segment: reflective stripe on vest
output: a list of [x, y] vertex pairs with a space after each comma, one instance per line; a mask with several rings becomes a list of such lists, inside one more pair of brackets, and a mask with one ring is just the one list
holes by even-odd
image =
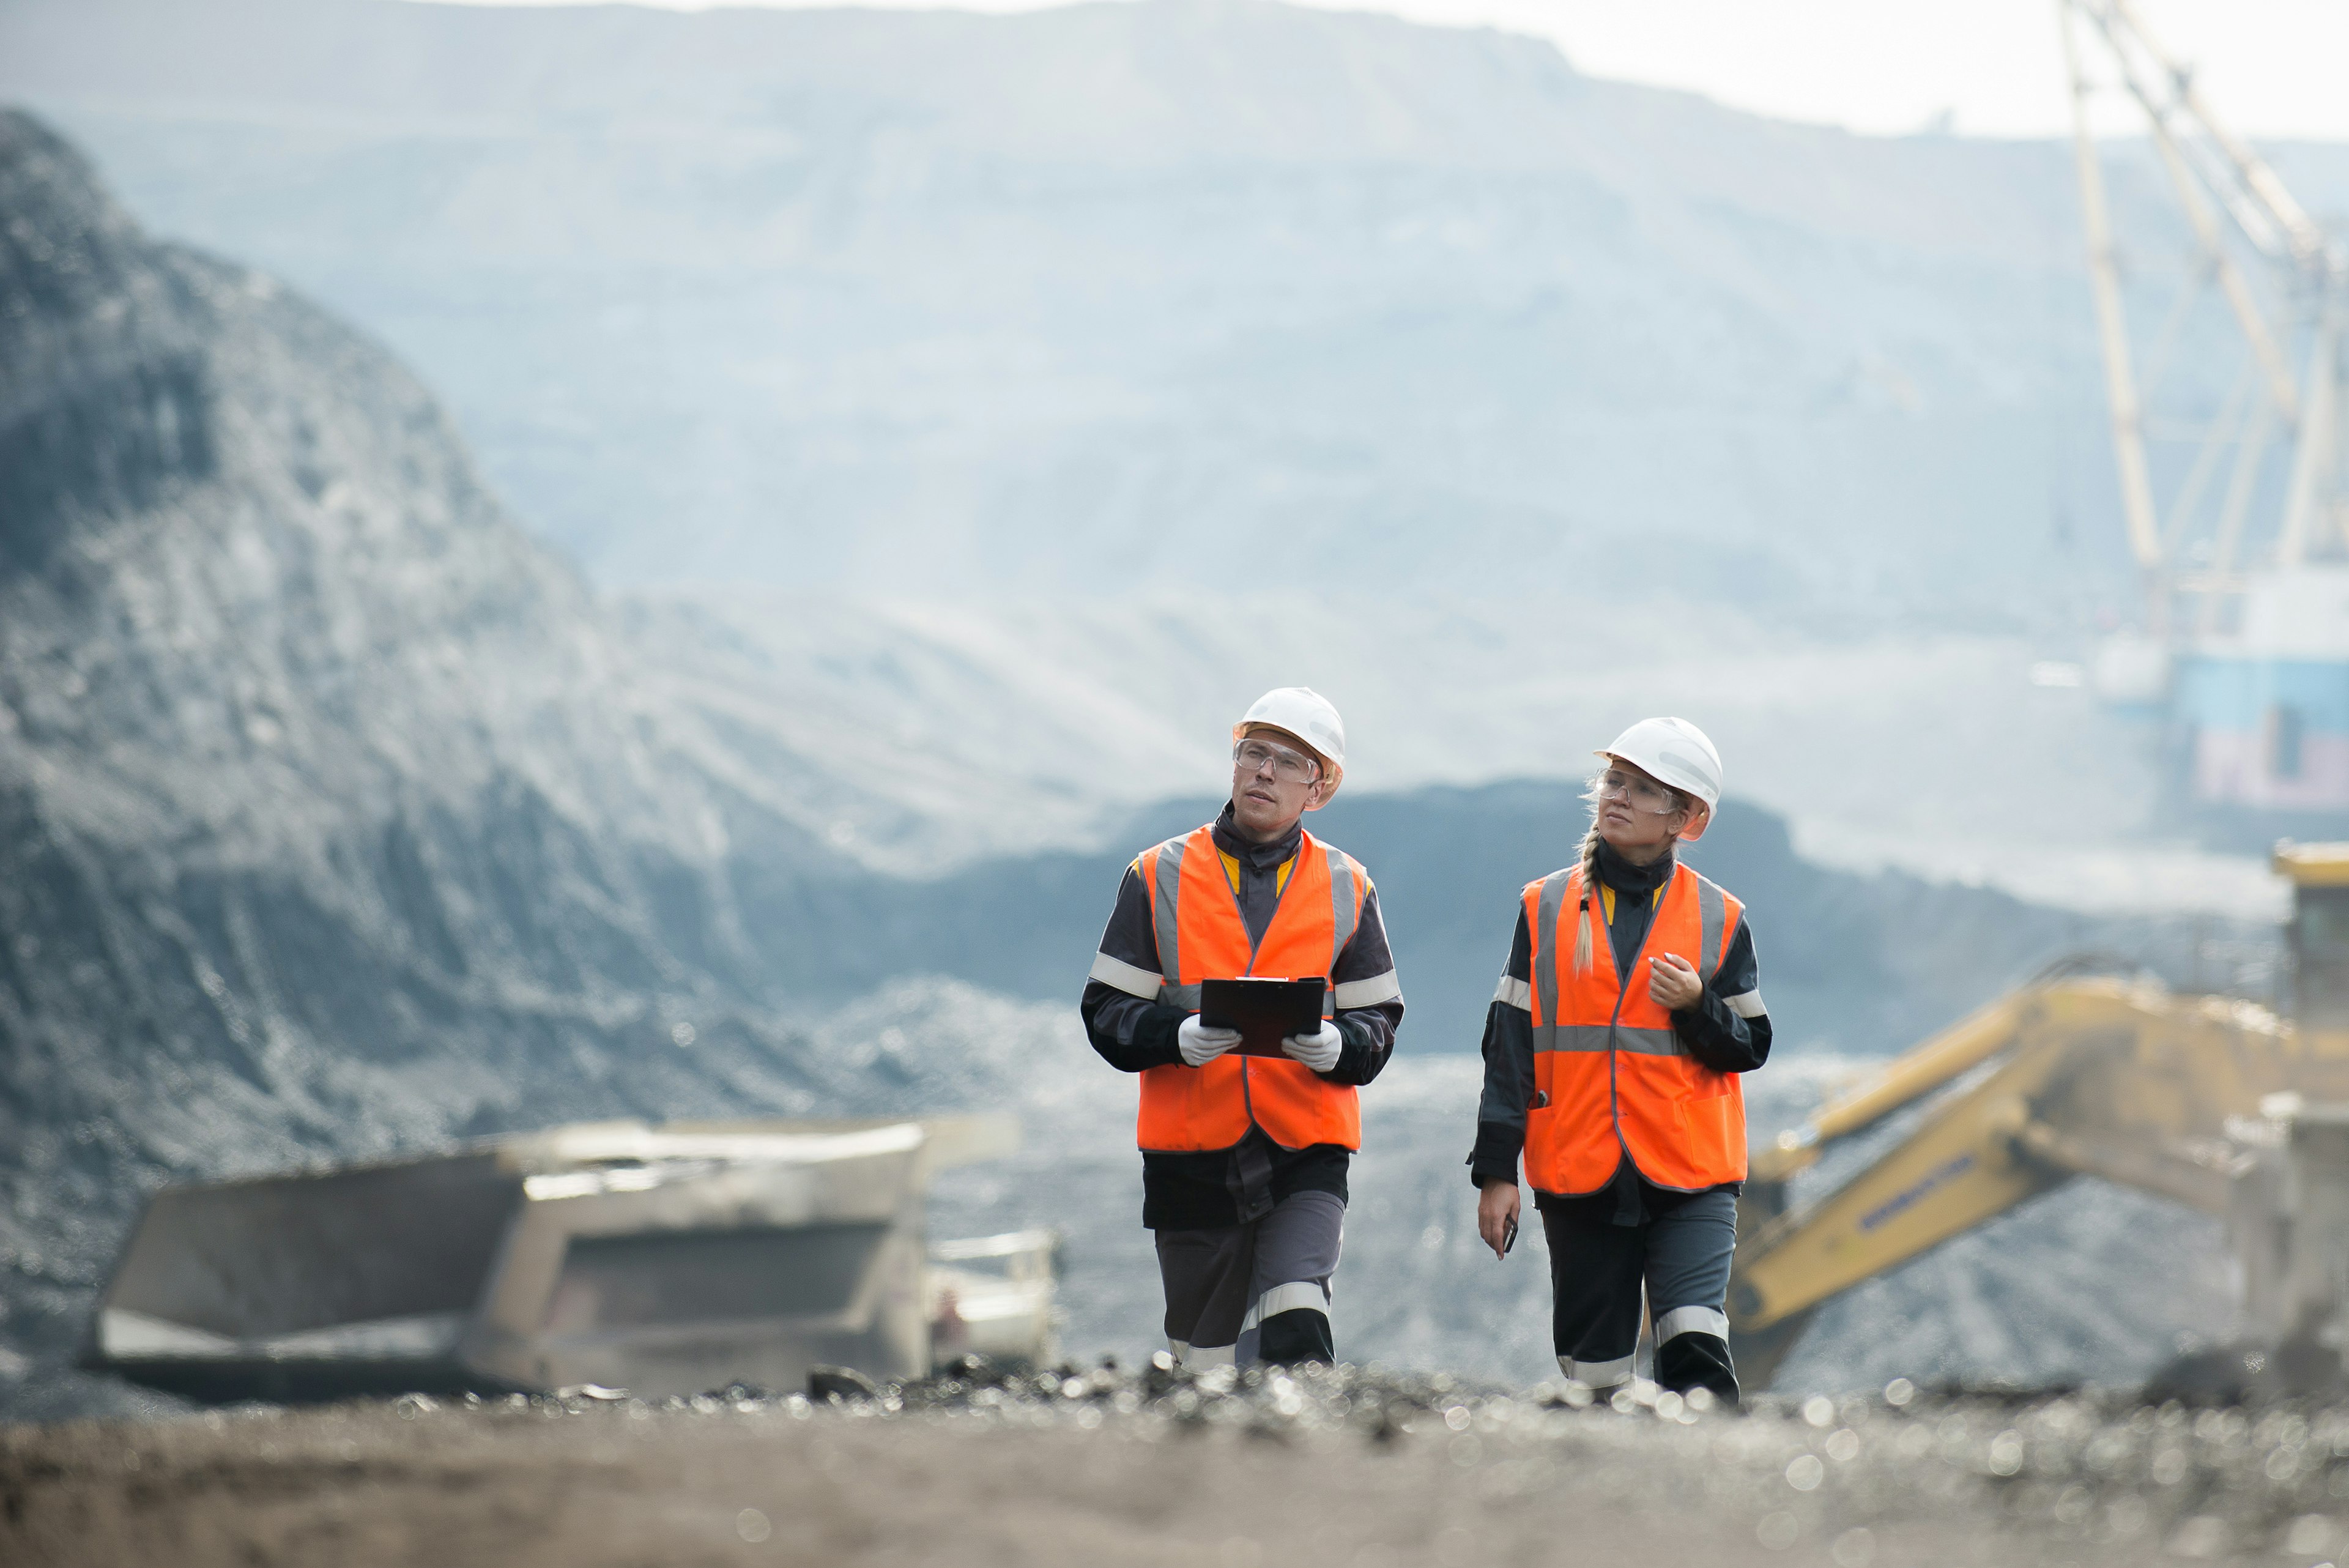
[[[1198, 1009], [1200, 982], [1206, 978], [1329, 976], [1357, 929], [1369, 880], [1350, 858], [1306, 834], [1261, 941], [1253, 942], [1207, 827], [1147, 851], [1140, 861], [1150, 898], [1164, 983], [1157, 1000], [1190, 1012]], [[1329, 1084], [1302, 1064], [1284, 1059], [1225, 1055], [1196, 1068], [1177, 1064], [1150, 1068], [1142, 1073], [1137, 1141], [1147, 1151], [1191, 1151], [1229, 1148], [1255, 1124], [1285, 1148], [1328, 1143], [1360, 1147], [1359, 1096], [1351, 1086]], [[1324, 1017], [1334, 1013], [1335, 990], [1324, 990]]]
[[1656, 904], [1628, 986], [1619, 977], [1604, 921], [1595, 912], [1590, 966], [1578, 974], [1572, 961], [1584, 898], [1579, 867], [1566, 868], [1526, 888], [1524, 904], [1534, 948], [1529, 1000], [1536, 1054], [1536, 1102], [1528, 1113], [1525, 1155], [1527, 1180], [1538, 1190], [1567, 1195], [1596, 1191], [1610, 1179], [1624, 1151], [1650, 1182], [1690, 1191], [1745, 1177], [1746, 1147], [1742, 1089], [1737, 1076], [1708, 1069], [1686, 1050], [1665, 1011], [1649, 995], [1645, 961], [1669, 951], [1686, 959], [1710, 984], [1742, 915], [1741, 903], [1684, 865], [1679, 867]]

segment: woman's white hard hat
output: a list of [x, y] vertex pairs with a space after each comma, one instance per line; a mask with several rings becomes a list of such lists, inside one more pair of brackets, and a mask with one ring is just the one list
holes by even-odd
[[1308, 687], [1291, 687], [1271, 690], [1259, 698], [1233, 727], [1232, 737], [1236, 745], [1252, 728], [1262, 726], [1280, 730], [1298, 739], [1315, 753], [1322, 762], [1333, 794], [1342, 780], [1345, 748], [1344, 727], [1337, 711], [1330, 701]]
[[1698, 798], [1705, 807], [1679, 836], [1691, 842], [1701, 837], [1720, 798], [1723, 773], [1719, 753], [1708, 737], [1692, 723], [1674, 716], [1645, 719], [1631, 725], [1597, 754], [1631, 763], [1663, 783]]

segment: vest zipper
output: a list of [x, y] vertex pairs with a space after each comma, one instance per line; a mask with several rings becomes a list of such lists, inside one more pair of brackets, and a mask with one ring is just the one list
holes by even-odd
[[[1278, 919], [1285, 898], [1287, 886], [1294, 885], [1298, 870], [1310, 840], [1309, 836], [1300, 833], [1299, 849], [1292, 858], [1289, 877], [1285, 880], [1280, 879], [1276, 869], [1276, 889], [1275, 909], [1264, 926], [1264, 935], [1268, 935], [1272, 924]], [[1250, 1062], [1244, 1054], [1240, 1059], [1243, 1075], [1243, 1106], [1250, 1128], [1259, 1128], [1253, 1113]], [[1238, 890], [1230, 877], [1224, 877], [1227, 891], [1232, 898], [1244, 931], [1247, 929], [1245, 910], [1239, 900]], [[1261, 935], [1250, 935], [1251, 950], [1246, 974], [1252, 977], [1263, 939]], [[1211, 836], [1209, 848], [1216, 848]]]
[[[1629, 979], [1618, 971], [1618, 993], [1610, 1017], [1609, 1040], [1610, 1116], [1622, 1159], [1629, 1162], [1636, 1176], [1644, 1179], [1621, 1130], [1618, 1083], [1618, 1033], [1621, 1008], [1628, 993]], [[1650, 920], [1633, 957], [1631, 968], [1635, 971], [1653, 936], [1663, 892], [1671, 886], [1670, 880], [1653, 895]], [[1607, 919], [1604, 894], [1594, 894], [1601, 919], [1602, 929], [1610, 932], [1607, 955], [1611, 967], [1615, 961], [1611, 942], [1611, 922]], [[1679, 872], [1676, 867], [1672, 879], [1676, 881]]]

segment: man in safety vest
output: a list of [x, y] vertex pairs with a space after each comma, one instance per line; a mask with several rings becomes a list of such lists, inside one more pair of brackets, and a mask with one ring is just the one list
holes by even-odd
[[[1301, 829], [1302, 815], [1328, 803], [1341, 783], [1345, 734], [1334, 707], [1308, 688], [1268, 691], [1233, 729], [1232, 796], [1214, 823], [1146, 850], [1126, 870], [1080, 1006], [1093, 1047], [1115, 1068], [1140, 1075], [1138, 1141], [1143, 1156], [1143, 1224], [1156, 1232], [1170, 1351], [1185, 1366], [1333, 1360], [1330, 1279], [1339, 1259], [1350, 1152], [1360, 1146], [1358, 1089], [1384, 1067], [1404, 1008], [1373, 886], [1361, 865]], [[1198, 992], [1202, 981], [1253, 976], [1329, 979], [1319, 1030], [1285, 1038], [1280, 1057], [1232, 1054], [1239, 1033], [1200, 1022]]]
[[1737, 1195], [1747, 1167], [1741, 1075], [1759, 1068], [1768, 1057], [1772, 1027], [1760, 996], [1754, 940], [1741, 903], [1676, 859], [1675, 845], [1702, 836], [1719, 800], [1723, 768], [1713, 744], [1692, 723], [1665, 717], [1635, 723], [1606, 749], [1590, 793], [1592, 823], [1577, 862], [1524, 888], [1510, 956], [1489, 1011], [1483, 1046], [1485, 1074], [1472, 1165], [1481, 1238], [1502, 1257], [1517, 1229], [1519, 1155], [1544, 1222], [1553, 1273], [1555, 1354], [1566, 1376], [1597, 1391], [1630, 1381], [1644, 1306], [1654, 1324], [1656, 1382], [1701, 1401], [1738, 1399], [1723, 1307], [1735, 1236]]

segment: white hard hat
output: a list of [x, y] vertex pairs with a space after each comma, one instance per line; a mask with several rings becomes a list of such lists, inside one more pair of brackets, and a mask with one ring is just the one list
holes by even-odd
[[1258, 699], [1232, 728], [1235, 744], [1254, 726], [1267, 726], [1284, 731], [1309, 746], [1322, 759], [1332, 794], [1342, 781], [1345, 747], [1344, 725], [1332, 703], [1308, 687], [1289, 687], [1272, 690]]
[[1672, 717], [1648, 718], [1633, 724], [1598, 754], [1630, 763], [1665, 784], [1697, 797], [1705, 808], [1680, 836], [1692, 841], [1701, 837], [1720, 798], [1723, 768], [1717, 749], [1702, 731], [1685, 720]]

